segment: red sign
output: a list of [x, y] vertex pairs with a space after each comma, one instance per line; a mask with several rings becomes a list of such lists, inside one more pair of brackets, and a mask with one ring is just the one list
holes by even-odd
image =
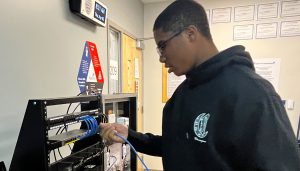
[[94, 67], [95, 75], [96, 73], [97, 82], [102, 83], [104, 83], [104, 79], [101, 67], [100, 61], [98, 55], [97, 49], [95, 44], [91, 42], [88, 41], [87, 44], [88, 42], [89, 53], [90, 51], [92, 63]]

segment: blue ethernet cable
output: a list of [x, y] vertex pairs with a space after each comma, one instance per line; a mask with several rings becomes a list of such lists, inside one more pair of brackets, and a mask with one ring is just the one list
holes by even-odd
[[93, 126], [93, 134], [96, 134], [98, 129], [98, 124], [95, 118], [91, 116], [87, 116], [91, 122]]
[[90, 136], [91, 132], [91, 125], [89, 121], [85, 119], [84, 120], [85, 124], [86, 122], [87, 128], [87, 132], [85, 136], [83, 137], [85, 138], [89, 136]]
[[95, 134], [95, 126], [91, 118], [89, 117], [91, 116], [87, 116], [86, 119], [90, 124], [91, 128], [91, 132], [90, 132], [89, 136], [91, 136]]
[[93, 122], [94, 128], [94, 134], [96, 134], [98, 129], [98, 125], [97, 121], [94, 117], [90, 116], [89, 116], [92, 122]]
[[90, 126], [91, 126], [89, 122], [83, 117], [80, 117], [80, 119], [86, 123], [87, 127], [87, 134], [79, 139], [83, 139], [89, 136], [90, 136], [91, 129]]
[[94, 130], [94, 126], [90, 119], [90, 117], [89, 119], [86, 115], [85, 120], [89, 123], [90, 129], [89, 136], [91, 136], [92, 135]]
[[85, 138], [92, 135], [96, 134], [98, 129], [98, 124], [95, 118], [91, 116], [87, 115], [89, 116], [83, 116], [79, 119], [81, 119], [87, 124], [88, 130], [88, 134], [82, 138]]
[[91, 130], [90, 135], [91, 137], [95, 132], [95, 128], [94, 124], [89, 116], [88, 118], [87, 116], [87, 121], [89, 122], [91, 126]]
[[129, 145], [136, 155], [141, 162], [144, 166], [146, 171], [150, 171], [149, 170], [145, 163], [144, 162], [137, 153], [137, 152], [133, 146], [126, 138], [119, 134], [120, 133], [115, 132], [115, 135], [122, 139], [124, 141], [129, 144]]
[[88, 136], [91, 136], [93, 134], [94, 130], [94, 126], [89, 117], [88, 116], [84, 116], [85, 121], [88, 122], [90, 127]]

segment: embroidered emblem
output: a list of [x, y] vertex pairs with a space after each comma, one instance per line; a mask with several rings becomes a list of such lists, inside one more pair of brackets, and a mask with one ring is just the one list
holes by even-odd
[[194, 131], [197, 136], [198, 137], [194, 137], [195, 140], [205, 143], [206, 141], [202, 139], [205, 138], [207, 136], [208, 132], [207, 130], [206, 132], [207, 123], [210, 117], [210, 114], [208, 113], [202, 113], [195, 119], [194, 124]]

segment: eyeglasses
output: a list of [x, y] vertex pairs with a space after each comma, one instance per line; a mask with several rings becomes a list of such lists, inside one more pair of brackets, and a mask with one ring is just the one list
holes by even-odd
[[172, 36], [166, 40], [160, 42], [156, 49], [157, 49], [157, 51], [160, 57], [162, 56], [163, 52], [165, 49], [168, 42], [177, 36], [181, 34], [184, 30], [184, 29], [176, 33]]

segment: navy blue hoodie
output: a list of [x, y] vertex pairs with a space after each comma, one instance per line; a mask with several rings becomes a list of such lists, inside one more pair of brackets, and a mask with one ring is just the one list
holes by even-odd
[[131, 141], [138, 151], [155, 156], [161, 156], [163, 161], [163, 166], [165, 171], [197, 171], [300, 171], [300, 158], [299, 150], [296, 143], [296, 139], [281, 100], [270, 83], [255, 73], [253, 63], [249, 54], [245, 50], [244, 46], [234, 46], [218, 54], [186, 74], [186, 79], [176, 90], [171, 98], [164, 107], [162, 129], [162, 136], [157, 136], [149, 133], [145, 134], [138, 133], [130, 130], [128, 140]]

